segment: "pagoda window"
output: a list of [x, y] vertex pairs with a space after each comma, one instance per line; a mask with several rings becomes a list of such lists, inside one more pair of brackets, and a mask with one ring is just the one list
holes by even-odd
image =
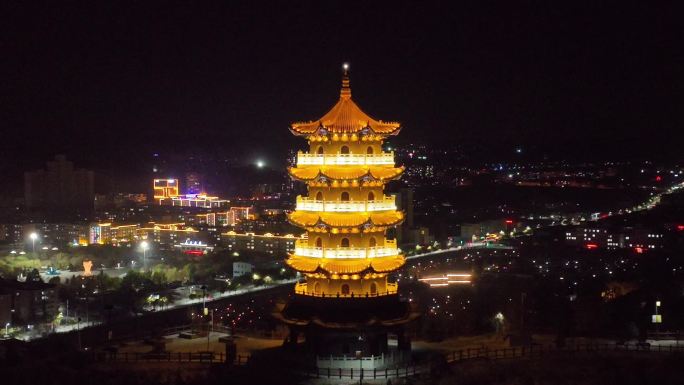
[[350, 288], [348, 284], [345, 284], [341, 285], [341, 294], [344, 295], [349, 295], [350, 293]]
[[341, 193], [341, 195], [340, 199], [345, 202], [350, 200], [350, 196], [348, 192], [345, 191]]
[[368, 155], [372, 155], [374, 151], [373, 152], [373, 147], [371, 146], [370, 145], [367, 149], [367, 153]]
[[376, 247], [377, 243], [375, 237], [371, 237], [369, 241], [369, 247]]
[[316, 247], [318, 248], [322, 248], [322, 239], [319, 237], [317, 237], [315, 243]]
[[342, 146], [340, 151], [342, 155], [343, 154], [349, 154], [350, 152], [349, 147], [345, 145], [346, 146]]
[[376, 295], [377, 293], [377, 286], [375, 282], [372, 282], [370, 286], [370, 294], [372, 295]]
[[316, 195], [316, 196], [315, 200], [318, 201], [322, 201], [323, 199], [323, 194], [320, 190]]
[[375, 196], [373, 192], [372, 191], [368, 193], [368, 201], [373, 201], [375, 200]]
[[316, 294], [320, 294], [321, 292], [321, 286], [319, 282], [316, 282], [314, 286], [314, 293]]
[[319, 155], [323, 155], [324, 153], [324, 151], [323, 146], [318, 146], [316, 153]]
[[344, 248], [348, 248], [350, 246], [350, 242], [348, 238], [342, 238], [341, 243], [340, 241], [340, 246]]

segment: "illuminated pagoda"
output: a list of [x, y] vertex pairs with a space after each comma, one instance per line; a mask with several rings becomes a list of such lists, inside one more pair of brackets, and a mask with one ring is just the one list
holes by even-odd
[[[293, 133], [308, 140], [311, 151], [298, 153], [296, 165], [288, 170], [293, 179], [307, 183], [308, 197], [297, 197], [296, 209], [288, 215], [290, 223], [305, 229], [307, 236], [297, 241], [295, 250], [286, 261], [288, 265], [303, 275], [306, 280], [296, 284], [294, 297], [274, 314], [289, 326], [290, 332], [287, 342], [293, 347], [303, 335], [305, 350], [318, 356], [318, 367], [335, 367], [335, 363], [347, 362], [334, 357], [374, 357], [363, 361], [366, 368], [387, 366], [408, 355], [394, 353], [410, 351], [410, 343], [404, 332], [405, 324], [418, 316], [406, 302], [399, 299], [397, 283], [388, 281], [388, 275], [404, 265], [405, 259], [395, 241], [386, 238], [387, 230], [400, 224], [404, 218], [403, 212], [397, 210], [394, 197], [383, 195], [386, 182], [399, 178], [404, 169], [395, 165], [393, 152], [383, 152], [382, 145], [386, 137], [398, 134], [401, 124], [373, 119], [361, 110], [352, 99], [347, 65], [345, 64], [339, 101], [321, 118], [315, 121], [293, 123], [290, 128]], [[388, 347], [388, 334], [397, 335], [398, 349]]]

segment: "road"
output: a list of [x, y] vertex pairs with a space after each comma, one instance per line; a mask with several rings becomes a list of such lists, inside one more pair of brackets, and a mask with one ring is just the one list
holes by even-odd
[[411, 255], [406, 257], [407, 260], [419, 259], [436, 255], [446, 253], [464, 250], [490, 249], [499, 250], [512, 250], [514, 247], [493, 243], [488, 243], [478, 242], [476, 243], [471, 243], [461, 246], [454, 247], [432, 251], [429, 252]]

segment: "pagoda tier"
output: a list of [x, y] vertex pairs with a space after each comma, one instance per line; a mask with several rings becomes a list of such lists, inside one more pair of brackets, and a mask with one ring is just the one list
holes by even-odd
[[397, 209], [394, 197], [384, 195], [384, 183], [399, 177], [405, 169], [395, 165], [393, 152], [383, 152], [382, 143], [385, 137], [399, 133], [399, 123], [390, 123], [374, 120], [360, 110], [351, 99], [348, 76], [345, 71], [339, 101], [325, 116], [314, 122], [293, 124], [291, 128], [294, 133], [309, 138], [310, 151], [297, 153], [297, 165], [288, 170], [293, 179], [308, 182], [308, 196], [297, 197], [295, 210], [288, 215], [289, 222], [307, 230], [307, 238], [297, 243], [295, 250], [287, 260], [287, 264], [304, 275], [307, 281], [296, 284], [295, 294], [327, 298], [376, 297], [397, 294], [397, 285], [387, 281], [387, 275], [404, 265], [405, 258], [393, 240], [386, 239], [385, 234], [389, 228], [399, 225], [404, 219], [404, 214]]
[[397, 135], [400, 129], [400, 124], [396, 122], [385, 122], [381, 120], [375, 120], [362, 111], [351, 98], [351, 90], [346, 72], [342, 82], [342, 87], [339, 101], [320, 119], [313, 121], [293, 123], [290, 128], [295, 135], [309, 137], [316, 139], [335, 141], [339, 140], [344, 141], [350, 140], [355, 141], [381, 140], [390, 135]]

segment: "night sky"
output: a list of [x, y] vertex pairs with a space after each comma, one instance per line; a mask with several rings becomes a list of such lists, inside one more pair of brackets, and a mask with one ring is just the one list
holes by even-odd
[[106, 169], [119, 168], [134, 171], [153, 153], [243, 153], [247, 162], [258, 156], [277, 162], [297, 142], [287, 130], [288, 122], [319, 118], [338, 99], [341, 62], [350, 62], [353, 97], [373, 118], [402, 121], [401, 143], [420, 142], [431, 144], [456, 143], [497, 156], [520, 146], [530, 155], [573, 158], [680, 158], [682, 120], [682, 43], [681, 13], [663, 3], [634, 6], [620, 2], [523, 2], [501, 8], [498, 3], [459, 5], [451, 3], [351, 1], [283, 2], [232, 1], [206, 2], [96, 1], [78, 8], [70, 2], [47, 2], [29, 9], [28, 2], [2, 2], [0, 44], [0, 128], [0, 172], [11, 176], [38, 166], [57, 153], [65, 153], [83, 167]]

